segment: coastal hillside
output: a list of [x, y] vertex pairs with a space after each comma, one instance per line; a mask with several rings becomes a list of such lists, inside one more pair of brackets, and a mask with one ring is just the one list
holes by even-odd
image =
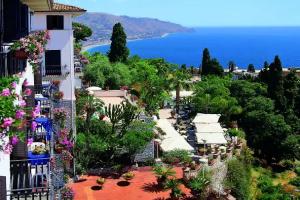
[[156, 19], [148, 18], [137, 18], [125, 16], [118, 16], [109, 14], [101, 13], [87, 13], [83, 15], [76, 18], [75, 21], [81, 23], [85, 24], [90, 27], [91, 27], [93, 31], [93, 35], [86, 42], [86, 44], [90, 44], [98, 42], [105, 43], [109, 41], [114, 24], [120, 22], [125, 29], [128, 39], [143, 39], [147, 38], [160, 37], [168, 33], [185, 32], [191, 30], [188, 28], [186, 28], [180, 25]]

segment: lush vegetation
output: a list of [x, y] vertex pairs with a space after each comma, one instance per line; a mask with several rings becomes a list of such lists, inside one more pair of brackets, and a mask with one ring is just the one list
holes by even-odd
[[73, 22], [72, 25], [74, 32], [74, 37], [76, 42], [84, 41], [89, 37], [92, 35], [92, 29], [87, 26], [83, 24], [75, 22]]
[[[128, 103], [117, 106], [112, 106], [104, 107], [102, 102], [94, 97], [83, 92], [78, 94], [77, 105], [77, 112], [78, 116], [77, 123], [77, 131], [78, 133], [75, 151], [79, 159], [79, 164], [86, 169], [94, 167], [100, 164], [105, 166], [109, 166], [117, 164], [129, 164], [133, 161], [133, 156], [145, 147], [150, 142], [153, 137], [153, 128], [154, 124], [150, 123], [146, 123], [136, 120], [138, 113], [137, 108]], [[109, 116], [111, 123], [100, 120], [102, 114]]]
[[226, 180], [226, 186], [232, 191], [232, 195], [238, 199], [245, 200], [249, 199], [250, 194], [251, 174], [252, 155], [251, 151], [247, 148], [246, 148], [242, 151], [241, 156], [240, 156], [235, 159], [229, 160], [228, 163], [228, 170]]
[[230, 126], [232, 121], [238, 121], [239, 126], [245, 131], [247, 140], [249, 145], [254, 151], [256, 156], [265, 160], [269, 163], [278, 162], [283, 159], [290, 159], [292, 160], [299, 159], [300, 154], [299, 149], [299, 122], [299, 106], [300, 86], [299, 79], [292, 70], [287, 76], [283, 76], [281, 62], [277, 56], [274, 61], [270, 66], [265, 68], [257, 79], [243, 80], [233, 80], [229, 77], [218, 77], [207, 76], [195, 86], [195, 94], [193, 101], [197, 112], [212, 113], [221, 113], [223, 122]]

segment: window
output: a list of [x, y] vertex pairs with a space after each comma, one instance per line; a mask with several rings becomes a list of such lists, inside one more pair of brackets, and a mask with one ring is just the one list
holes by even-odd
[[46, 75], [61, 75], [61, 51], [59, 50], [47, 50], [45, 53], [45, 63]]
[[63, 30], [64, 28], [64, 16], [58, 15], [48, 15], [47, 18], [47, 29], [50, 30]]

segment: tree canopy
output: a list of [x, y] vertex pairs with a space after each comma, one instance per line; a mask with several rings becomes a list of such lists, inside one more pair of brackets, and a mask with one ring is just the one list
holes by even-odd
[[126, 62], [129, 55], [129, 50], [126, 45], [127, 45], [127, 37], [123, 27], [121, 23], [116, 23], [113, 28], [113, 30], [111, 38], [111, 44], [110, 49], [108, 53], [108, 55], [110, 62]]
[[83, 41], [84, 41], [89, 37], [92, 35], [92, 29], [87, 26], [83, 24], [75, 22], [72, 23], [72, 24], [74, 32], [74, 37], [76, 42]]
[[206, 47], [203, 51], [202, 64], [201, 68], [202, 70], [202, 75], [215, 75], [222, 76], [224, 71], [222, 67], [216, 58], [211, 59], [209, 50]]

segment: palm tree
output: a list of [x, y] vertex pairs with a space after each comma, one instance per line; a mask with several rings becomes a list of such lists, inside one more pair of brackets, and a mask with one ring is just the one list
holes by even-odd
[[167, 181], [165, 185], [165, 190], [171, 190], [170, 197], [170, 198], [175, 200], [176, 199], [180, 199], [178, 198], [182, 197], [182, 193], [183, 193], [179, 187], [180, 183], [178, 180], [174, 179], [171, 179]]
[[167, 167], [160, 165], [156, 165], [153, 169], [153, 171], [156, 177], [157, 177], [157, 181], [158, 185], [163, 186], [164, 186], [164, 185], [169, 177], [174, 177], [176, 173], [173, 169], [174, 168], [168, 167]]
[[177, 70], [175, 71], [169, 75], [169, 80], [171, 84], [170, 83], [171, 88], [175, 88], [176, 92], [176, 111], [178, 114], [179, 109], [180, 99], [180, 92], [182, 88], [186, 88], [190, 86], [189, 80], [191, 79], [191, 75], [185, 70]]
[[81, 115], [84, 114], [85, 116], [85, 121], [86, 131], [89, 131], [91, 120], [94, 114], [99, 114], [103, 112], [103, 108], [104, 102], [99, 99], [91, 95], [88, 94], [86, 95], [79, 96], [78, 100], [77, 98], [76, 106], [77, 114]]

